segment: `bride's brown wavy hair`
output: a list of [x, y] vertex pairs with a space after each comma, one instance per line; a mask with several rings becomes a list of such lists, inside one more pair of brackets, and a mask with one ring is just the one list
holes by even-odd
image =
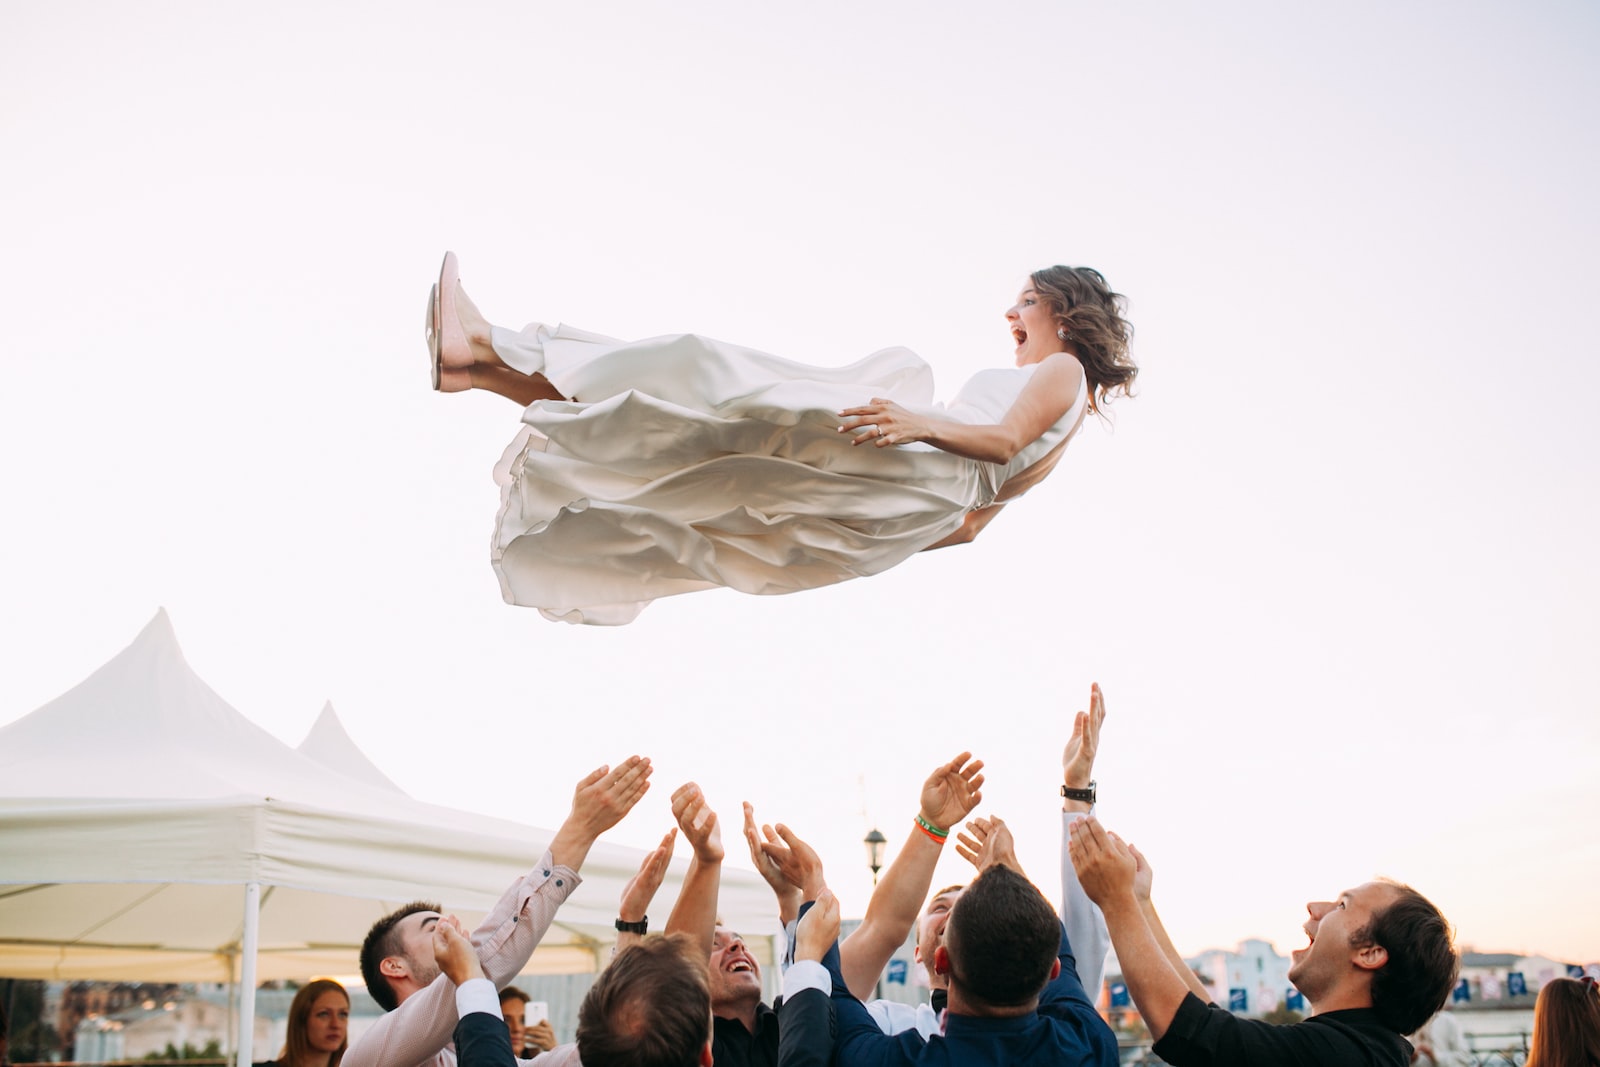
[[1092, 268], [1056, 265], [1035, 272], [1029, 277], [1032, 287], [1051, 309], [1060, 329], [1064, 329], [1089, 382], [1091, 406], [1097, 411], [1116, 394], [1132, 396], [1131, 387], [1139, 371], [1127, 352], [1133, 328], [1122, 316], [1127, 301], [1123, 295], [1113, 292], [1102, 275]]

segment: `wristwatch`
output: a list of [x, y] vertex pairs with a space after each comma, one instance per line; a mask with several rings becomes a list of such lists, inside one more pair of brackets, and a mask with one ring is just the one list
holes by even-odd
[[648, 933], [648, 915], [637, 922], [628, 922], [619, 917], [615, 921], [615, 929], [619, 932], [630, 932], [642, 935]]
[[1096, 782], [1092, 779], [1087, 788], [1073, 788], [1066, 785], [1061, 786], [1060, 793], [1063, 798], [1084, 802], [1093, 805], [1096, 801]]

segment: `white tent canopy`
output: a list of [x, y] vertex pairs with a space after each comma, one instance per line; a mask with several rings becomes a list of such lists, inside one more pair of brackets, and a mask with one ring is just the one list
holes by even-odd
[[[415, 801], [397, 788], [355, 747], [329, 706], [297, 751], [255, 726], [213, 692], [186, 664], [164, 611], [128, 647], [81, 684], [0, 731], [0, 974], [17, 977], [186, 981], [247, 981], [355, 971], [358, 944], [373, 919], [412, 899], [433, 899], [472, 924], [543, 851], [552, 832]], [[622, 885], [636, 872], [643, 851], [600, 844], [588, 855], [580, 885], [532, 959], [530, 973], [569, 973], [596, 969], [614, 935], [611, 927]], [[724, 871], [721, 908], [731, 921], [753, 929], [772, 922], [772, 894], [753, 872]], [[257, 967], [244, 965], [250, 887], [259, 887]], [[687, 864], [680, 859], [661, 894], [670, 900]]]

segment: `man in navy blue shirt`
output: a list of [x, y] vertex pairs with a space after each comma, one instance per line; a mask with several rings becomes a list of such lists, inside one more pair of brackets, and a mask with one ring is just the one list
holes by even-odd
[[831, 980], [832, 1005], [837, 1015], [836, 1063], [841, 1067], [888, 1067], [901, 1064], [1038, 1067], [1114, 1067], [1117, 1061], [1116, 1039], [1083, 990], [1065, 930], [1053, 907], [1022, 873], [1013, 851], [1010, 832], [1000, 820], [992, 820], [978, 857], [980, 872], [954, 906], [934, 958], [935, 970], [949, 979], [949, 995], [943, 1033], [926, 1038], [915, 1030], [887, 1036], [842, 979], [836, 942], [821, 961]]

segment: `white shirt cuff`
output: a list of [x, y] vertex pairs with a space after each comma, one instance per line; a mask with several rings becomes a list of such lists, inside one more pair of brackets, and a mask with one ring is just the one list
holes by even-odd
[[785, 999], [789, 999], [806, 989], [817, 989], [826, 994], [831, 993], [832, 981], [827, 969], [818, 961], [802, 960], [792, 963], [784, 974], [783, 983], [783, 991]]
[[473, 978], [462, 983], [455, 989], [455, 998], [459, 1018], [477, 1012], [490, 1014], [498, 1018], [503, 1018], [501, 1011], [497, 992], [492, 982], [486, 978]]

